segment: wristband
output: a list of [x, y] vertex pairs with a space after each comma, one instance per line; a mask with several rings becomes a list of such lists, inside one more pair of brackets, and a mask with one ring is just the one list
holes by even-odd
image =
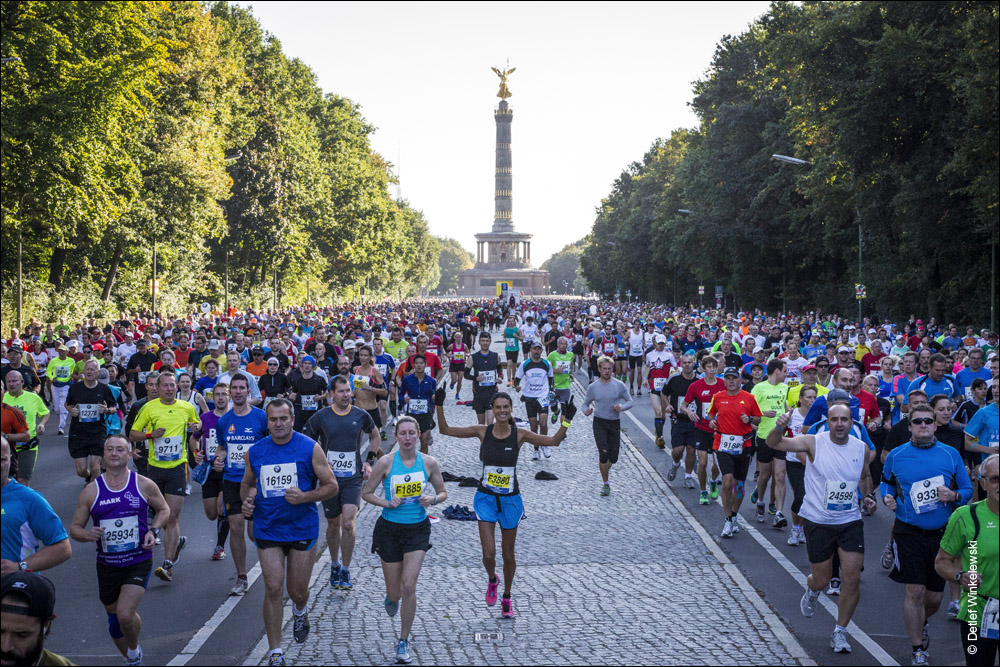
[[367, 459], [366, 462], [370, 464], [374, 462], [377, 458], [374, 452], [370, 451], [369, 451], [367, 455]]
[[567, 429], [571, 426], [571, 422], [569, 422], [565, 420], [564, 419], [561, 423], [562, 426]]

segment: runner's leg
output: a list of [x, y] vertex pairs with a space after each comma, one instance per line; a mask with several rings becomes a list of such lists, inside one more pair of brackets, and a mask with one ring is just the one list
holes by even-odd
[[[400, 639], [408, 639], [415, 616], [417, 603], [416, 594], [417, 581], [426, 552], [421, 550], [405, 553], [403, 562], [397, 565], [402, 565], [401, 582], [401, 626]], [[506, 571], [506, 558], [505, 560], [505, 573]]]
[[503, 564], [503, 568], [505, 576], [504, 585], [504, 597], [510, 597], [511, 593], [512, 584], [516, 569], [516, 562], [514, 552], [517, 533], [517, 527], [508, 530], [501, 528], [501, 535]]
[[285, 557], [282, 549], [277, 547], [258, 549], [258, 557], [265, 586], [265, 596], [263, 604], [263, 614], [269, 649], [273, 650], [281, 648], [281, 634], [285, 570]]

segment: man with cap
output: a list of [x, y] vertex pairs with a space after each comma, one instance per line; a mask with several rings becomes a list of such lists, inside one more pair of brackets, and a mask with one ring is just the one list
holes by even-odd
[[[671, 375], [671, 369], [676, 367], [677, 363], [673, 353], [666, 349], [667, 338], [662, 334], [654, 334], [653, 339], [653, 349], [645, 353], [645, 364], [651, 403], [654, 415], [654, 427], [656, 435], [656, 444], [661, 449], [665, 448], [665, 442], [663, 438], [663, 432], [666, 414], [670, 414], [670, 402], [667, 394], [664, 389]], [[684, 446], [684, 443], [672, 443], [676, 446]], [[640, 389], [644, 383], [640, 380]], [[680, 462], [677, 458], [675, 465]], [[671, 472], [676, 473], [676, 469]]]
[[203, 357], [199, 363], [198, 369], [201, 374], [205, 374], [205, 367], [208, 360], [213, 359], [218, 363], [220, 372], [227, 371], [227, 362], [225, 357], [222, 353], [222, 342], [218, 339], [214, 338], [209, 341], [207, 346], [208, 356]]
[[745, 381], [752, 377], [751, 371], [751, 367], [755, 362], [765, 368], [767, 355], [764, 348], [759, 345], [755, 347], [754, 346], [752, 356], [742, 365], [742, 376]]
[[3, 663], [18, 666], [57, 666], [74, 665], [68, 659], [44, 649], [45, 638], [49, 634], [54, 617], [55, 589], [51, 581], [43, 576], [29, 572], [17, 572], [4, 575], [0, 581], [0, 636], [2, 640]]
[[144, 339], [139, 339], [136, 343], [136, 352], [130, 357], [126, 366], [126, 375], [132, 396], [133, 402], [146, 397], [146, 375], [152, 370], [153, 364], [158, 361], [157, 355], [148, 349], [148, 342]]
[[807, 387], [815, 388], [817, 392], [817, 397], [825, 395], [829, 392], [829, 389], [817, 383], [818, 372], [816, 364], [810, 363], [802, 368], [801, 375], [801, 384], [790, 387], [788, 392], [787, 401], [788, 405], [793, 408], [798, 405], [800, 395], [802, 390]]
[[836, 362], [830, 369], [830, 373], [835, 373], [838, 368], [849, 368], [855, 364], [854, 357], [854, 351], [849, 345], [842, 344], [837, 347], [836, 356]]
[[41, 383], [34, 369], [26, 365], [22, 364], [23, 354], [23, 349], [20, 344], [15, 343], [7, 350], [7, 357], [10, 363], [3, 366], [0, 370], [0, 379], [6, 380], [8, 374], [12, 372], [17, 372], [23, 377], [23, 386], [26, 390], [38, 394], [41, 389]]
[[813, 330], [810, 335], [808, 344], [804, 347], [803, 352], [806, 359], [811, 361], [825, 352], [825, 346], [820, 341], [820, 335], [818, 331]]
[[65, 406], [65, 400], [72, 382], [75, 363], [68, 355], [69, 349], [65, 344], [60, 343], [57, 348], [58, 356], [50, 361], [46, 369], [46, 376], [51, 383], [52, 405], [59, 417], [58, 434], [64, 435], [67, 424], [68, 412]]
[[22, 412], [29, 430], [30, 440], [26, 443], [16, 447], [17, 467], [17, 480], [29, 487], [38, 452], [37, 448], [39, 443], [38, 436], [43, 435], [50, 416], [50, 412], [39, 395], [23, 390], [23, 376], [19, 373], [10, 373], [7, 377], [6, 387], [2, 399], [3, 404], [16, 408]]

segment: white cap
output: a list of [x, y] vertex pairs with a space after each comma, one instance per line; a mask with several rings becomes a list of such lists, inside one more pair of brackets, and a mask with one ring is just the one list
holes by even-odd
[[666, 343], [667, 341], [666, 337], [662, 334], [658, 334], [654, 336], [654, 343]]

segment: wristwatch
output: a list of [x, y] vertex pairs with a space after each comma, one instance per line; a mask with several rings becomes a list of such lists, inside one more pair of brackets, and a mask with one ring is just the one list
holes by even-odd
[[964, 571], [959, 570], [956, 574], [954, 578], [955, 583], [956, 582], [960, 582], [964, 573]]
[[29, 566], [27, 562], [22, 560], [18, 564], [19, 569], [22, 573], [23, 572], [29, 571]]

